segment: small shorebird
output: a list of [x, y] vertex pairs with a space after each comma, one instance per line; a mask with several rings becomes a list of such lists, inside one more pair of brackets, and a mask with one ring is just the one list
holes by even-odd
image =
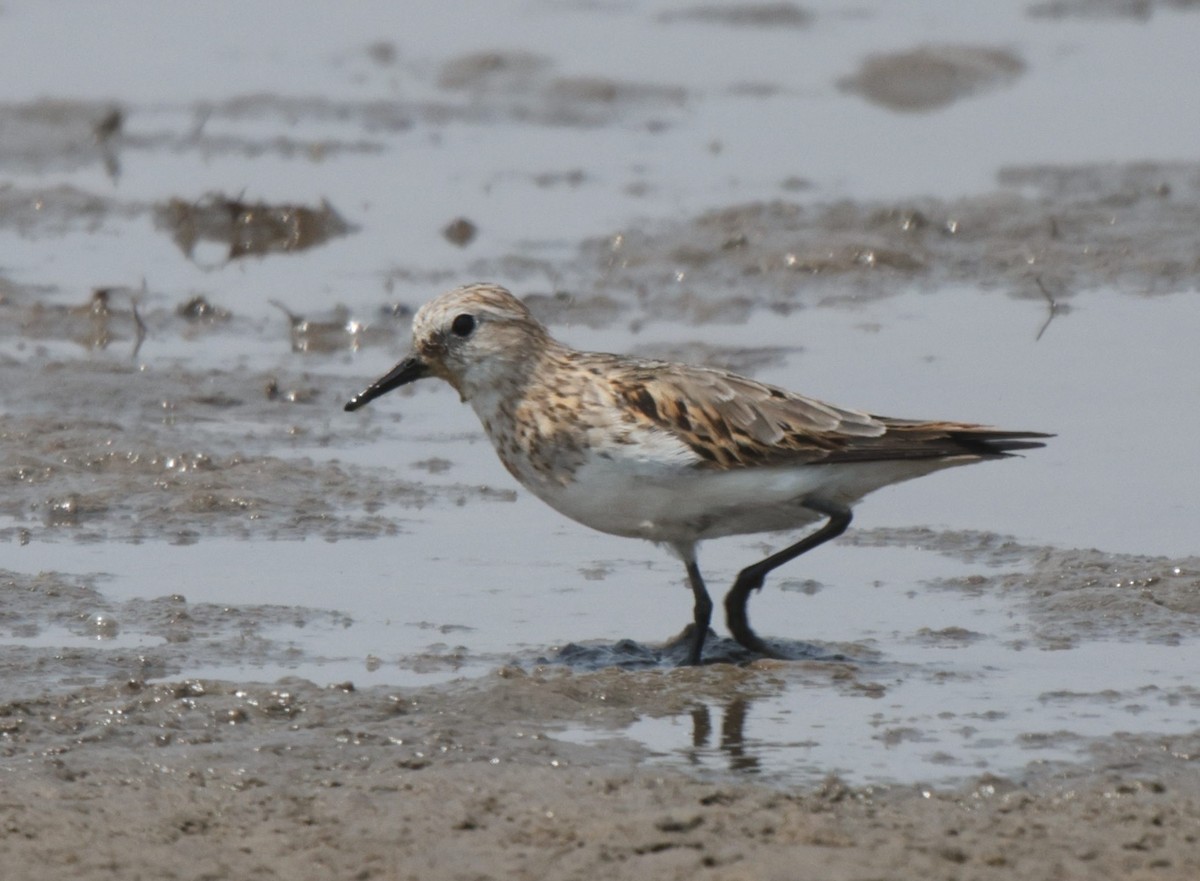
[[1006, 457], [1012, 451], [1044, 446], [1038, 440], [1052, 435], [953, 422], [894, 419], [839, 407], [717, 369], [574, 350], [554, 340], [523, 303], [498, 284], [472, 284], [449, 291], [421, 307], [412, 321], [412, 353], [344, 406], [350, 412], [393, 389], [429, 376], [445, 380], [473, 407], [505, 467], [525, 487], [562, 514], [602, 532], [665, 544], [682, 559], [695, 600], [687, 663], [700, 663], [713, 606], [697, 563], [696, 550], [701, 540], [739, 534], [790, 530], [825, 519], [820, 529], [741, 571], [724, 600], [729, 630], [739, 643], [758, 654], [779, 657], [750, 627], [745, 604], [770, 571], [844, 532], [852, 520], [851, 505], [878, 488], [953, 466]]

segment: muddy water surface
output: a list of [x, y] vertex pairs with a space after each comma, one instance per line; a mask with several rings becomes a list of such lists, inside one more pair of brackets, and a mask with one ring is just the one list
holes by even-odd
[[[961, 784], [990, 773], [1035, 786], [1115, 767], [1136, 781], [1185, 774], [1200, 716], [1193, 658], [1200, 635], [1195, 456], [1200, 260], [1200, 115], [1178, 112], [1182, 83], [1196, 82], [1200, 17], [1171, 5], [1021, 4], [876, 6], [472, 4], [469, 29], [431, 4], [245, 10], [165, 8], [118, 2], [83, 6], [69, 52], [47, 7], [8, 3], [0, 32], [0, 407], [1, 729], [10, 768], [67, 750], [77, 771], [122, 761], [129, 746], [210, 747], [214, 766], [271, 738], [282, 751], [360, 748], [412, 773], [443, 761], [673, 771], [703, 779], [805, 787], [833, 774], [853, 785]], [[592, 533], [560, 518], [515, 486], [450, 388], [423, 384], [350, 415], [340, 405], [404, 353], [412, 310], [443, 288], [484, 277], [510, 285], [570, 344], [715, 364], [873, 412], [979, 421], [1057, 433], [1046, 449], [884, 491], [861, 506], [848, 536], [778, 573], [750, 606], [757, 627], [797, 661], [755, 662], [721, 639], [703, 670], [674, 670], [668, 641], [687, 621], [691, 602], [677, 562], [655, 547]], [[706, 544], [702, 561], [714, 590], [785, 539], [758, 535]], [[135, 16], [139, 38], [103, 26]]]

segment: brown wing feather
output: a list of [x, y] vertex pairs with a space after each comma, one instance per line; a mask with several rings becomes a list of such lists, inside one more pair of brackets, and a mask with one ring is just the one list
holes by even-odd
[[676, 436], [702, 457], [707, 467], [726, 469], [755, 465], [807, 464], [939, 458], [965, 455], [983, 457], [1006, 455], [1007, 451], [1042, 446], [1035, 438], [1050, 437], [1041, 433], [1005, 431], [973, 424], [892, 419], [843, 408], [723, 371], [656, 362], [634, 364], [617, 383], [619, 395], [647, 420]]

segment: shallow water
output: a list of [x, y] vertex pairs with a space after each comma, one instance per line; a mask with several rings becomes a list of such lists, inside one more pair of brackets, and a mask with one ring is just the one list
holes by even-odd
[[[431, 4], [336, 6], [261, 5], [231, 29], [220, 8], [88, 3], [64, 46], [59, 17], [37, 3], [6, 4], [0, 30], [0, 282], [1, 530], [10, 575], [0, 629], [4, 699], [101, 682], [190, 676], [430, 688], [513, 664], [532, 670], [563, 646], [656, 645], [680, 631], [691, 607], [678, 562], [651, 546], [598, 535], [564, 520], [515, 487], [453, 391], [430, 383], [346, 415], [340, 405], [403, 353], [410, 310], [449, 285], [488, 276], [527, 294], [558, 336], [579, 347], [701, 360], [873, 412], [979, 421], [1058, 434], [1047, 449], [882, 491], [860, 506], [852, 535], [778, 572], [750, 607], [763, 634], [849, 658], [766, 667], [771, 687], [688, 701], [640, 696], [621, 730], [568, 719], [564, 739], [630, 738], [672, 762], [801, 780], [835, 771], [852, 780], [934, 780], [1080, 758], [1115, 731], [1181, 733], [1198, 727], [1188, 657], [1196, 640], [1194, 467], [1197, 286], [1194, 231], [1200, 215], [1199, 118], [1178, 111], [1179, 85], [1196, 81], [1200, 16], [1155, 7], [1146, 20], [930, 4], [806, 4], [807, 16], [766, 11], [768, 22], [672, 4], [473, 4], [470, 29]], [[163, 207], [215, 194], [244, 206], [331, 208], [351, 226], [320, 242], [243, 214], [241, 223], [275, 236], [260, 256], [232, 256], [230, 240], [199, 236], [189, 254]], [[714, 592], [778, 540], [751, 537], [706, 544], [701, 559]], [[871, 89], [869, 56], [893, 57], [914, 107]], [[479, 229], [464, 247], [442, 233], [459, 216]], [[99, 25], [137, 19], [137, 31]]]

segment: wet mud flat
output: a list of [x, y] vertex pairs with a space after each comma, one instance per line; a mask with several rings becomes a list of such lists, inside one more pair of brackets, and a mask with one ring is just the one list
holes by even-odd
[[646, 766], [641, 749], [615, 735], [611, 743], [583, 748], [556, 739], [555, 725], [584, 718], [617, 729], [631, 714], [718, 694], [725, 700], [770, 689], [795, 672], [764, 665], [634, 674], [611, 670], [582, 674], [502, 668], [489, 678], [435, 691], [355, 690], [348, 684], [322, 689], [302, 680], [268, 686], [196, 681], [79, 690], [69, 695], [34, 697], [0, 706], [5, 770], [2, 853], [29, 878], [126, 876], [148, 871], [172, 879], [222, 876], [458, 878], [465, 877], [891, 877], [897, 866], [932, 877], [1188, 878], [1200, 868], [1197, 843], [1200, 799], [1195, 773], [1180, 773], [1200, 748], [1195, 737], [1114, 737], [1098, 743], [1086, 764], [1044, 769], [1025, 782], [985, 774], [950, 790], [921, 786], [851, 786], [835, 777], [799, 789], [732, 774], [716, 780]]
[[[370, 43], [303, 53], [284, 89], [256, 81], [259, 45], [220, 55], [237, 91], [192, 99], [8, 98], [0, 107], [0, 233], [15, 243], [0, 271], [0, 847], [0, 863], [24, 878], [968, 878], [1189, 879], [1200, 875], [1200, 699], [1191, 658], [1200, 639], [1200, 563], [1190, 542], [1192, 457], [1169, 445], [1195, 373], [1153, 356], [1179, 347], [1199, 282], [1200, 166], [1190, 161], [1003, 162], [987, 193], [849, 197], [818, 175], [786, 129], [768, 185], [750, 178], [741, 117], [704, 116], [717, 103], [818, 131], [825, 105], [871, 122], [862, 141], [882, 146], [852, 174], [889, 180], [891, 135], [941, 131], [938, 114], [1014, 93], [1078, 50], [1038, 55], [1037, 41], [945, 38], [836, 53], [849, 64], [810, 80], [713, 80], [685, 67], [606, 75], [508, 33], [488, 51], [460, 47], [432, 60], [370, 22]], [[810, 565], [779, 573], [752, 610], [791, 661], [750, 660], [718, 638], [704, 668], [675, 669], [661, 644], [685, 619], [684, 592], [651, 548], [588, 544], [515, 493], [475, 426], [455, 417], [453, 396], [413, 392], [351, 419], [340, 405], [404, 349], [412, 310], [439, 290], [484, 277], [511, 285], [543, 320], [582, 345], [704, 362], [803, 387], [852, 374], [850, 406], [905, 392], [905, 367], [888, 333], [914, 321], [943, 335], [904, 356], [954, 366], [907, 377], [938, 405], [957, 393], [954, 417], [1021, 415], [1020, 427], [1060, 433], [1050, 447], [963, 491], [970, 505], [901, 509], [902, 527], [861, 525]], [[878, 15], [767, 3], [603, 11], [663, 40], [838, 39]], [[1030, 28], [1160, 21], [1189, 3], [1033, 3]], [[1144, 349], [1129, 349], [1123, 331], [1077, 344], [1075, 361], [1047, 357], [1097, 314], [1133, 303], [1164, 316]], [[1063, 521], [1128, 523], [1120, 550], [1053, 536]], [[1132, 513], [1148, 476], [1112, 463], [1151, 458], [1162, 485], [1151, 519]], [[1150, 405], [1145, 422], [1118, 418], [1124, 375]], [[728, 574], [765, 546], [750, 541], [715, 559]], [[970, 357], [950, 362], [953, 341], [988, 319]], [[1071, 493], [1101, 478], [1115, 506]], [[958, 515], [983, 508], [985, 528], [962, 528]], [[934, 136], [922, 167], [950, 157]], [[644, 614], [652, 637], [623, 638]], [[478, 149], [494, 134], [514, 155]], [[1146, 425], [1161, 445], [1145, 456]]]
[[[865, 642], [824, 646], [841, 659], [712, 664], [699, 669], [605, 665], [620, 649], [557, 659], [548, 651], [483, 659], [487, 674], [437, 685], [399, 688], [289, 679], [271, 683], [190, 678], [186, 671], [212, 662], [270, 664], [300, 654], [286, 630], [343, 626], [337, 606], [196, 603], [170, 590], [119, 602], [106, 595], [111, 574], [6, 571], [0, 744], [5, 779], [0, 854], [28, 878], [246, 875], [308, 877], [887, 877], [897, 866], [932, 877], [1192, 878], [1200, 868], [1200, 744], [1195, 733], [1026, 731], [1027, 765], [1003, 772], [958, 773], [955, 784], [772, 779], [770, 752], [741, 728], [746, 709], [801, 687], [866, 702], [882, 700], [903, 682], [948, 676], [945, 670], [901, 669]], [[200, 301], [144, 296], [135, 313], [132, 294], [47, 309], [31, 291], [8, 291], [4, 378], [4, 537], [14, 545], [197, 544], [218, 540], [289, 542], [393, 540], [434, 520], [450, 528], [463, 507], [512, 505], [511, 490], [457, 480], [454, 461], [430, 455], [389, 468], [354, 463], [351, 453], [405, 422], [381, 417], [349, 431], [314, 413], [337, 408], [356, 380], [337, 365], [337, 352], [402, 347], [409, 310], [379, 301], [369, 335], [337, 313], [324, 322], [286, 313], [252, 321]], [[1030, 333], [1103, 282], [1141, 295], [1149, 286], [1194, 284], [1198, 266], [1179, 257], [1181, 230], [1198, 206], [1194, 167], [1125, 167], [1034, 174], [1056, 183], [1036, 199], [878, 206], [738, 206], [677, 225], [623, 232], [619, 242], [585, 242], [567, 272], [606, 279], [595, 297], [535, 292], [530, 301], [548, 319], [618, 329], [673, 311], [699, 326], [764, 311], [833, 307], [891, 296], [897, 280], [935, 286], [984, 273], [1030, 307]], [[916, 547], [957, 560], [970, 570], [932, 585], [940, 594], [1001, 601], [1028, 614], [1031, 626], [1008, 648], [1053, 654], [1111, 642], [1185, 647], [1200, 637], [1200, 560], [1034, 546], [991, 533], [864, 529], [846, 540], [860, 547]], [[257, 340], [308, 359], [293, 373], [258, 363], [237, 368], [177, 364], [148, 371], [129, 359], [141, 321], [156, 340], [210, 335]], [[1200, 693], [1184, 681], [1045, 693], [1044, 703], [1127, 708], [1131, 718], [1156, 706], [1196, 715]], [[779, 361], [786, 347], [690, 347], [687, 355], [752, 371]], [[1082, 261], [1047, 217], [1097, 225], [1115, 244]], [[666, 756], [626, 732], [642, 719], [680, 720], [680, 743]], [[710, 280], [695, 291], [639, 298], [639, 282], [658, 285], [684, 262]], [[1073, 188], [1080, 175], [1098, 176], [1131, 210], [1128, 225], [1102, 220], [1101, 196]], [[952, 651], [988, 635], [933, 627], [912, 637]], [[873, 737], [880, 750], [927, 736], [920, 723], [882, 725]], [[451, 635], [454, 656], [426, 659], [435, 666], [471, 661], [470, 636]], [[787, 300], [796, 272], [823, 305]], [[78, 419], [77, 400], [105, 400], [105, 412]], [[945, 227], [975, 211], [977, 217], [971, 237]], [[1012, 253], [1039, 248], [1038, 271]], [[963, 728], [987, 730], [987, 713], [962, 720]], [[801, 238], [811, 250], [801, 259], [791, 249]]]

